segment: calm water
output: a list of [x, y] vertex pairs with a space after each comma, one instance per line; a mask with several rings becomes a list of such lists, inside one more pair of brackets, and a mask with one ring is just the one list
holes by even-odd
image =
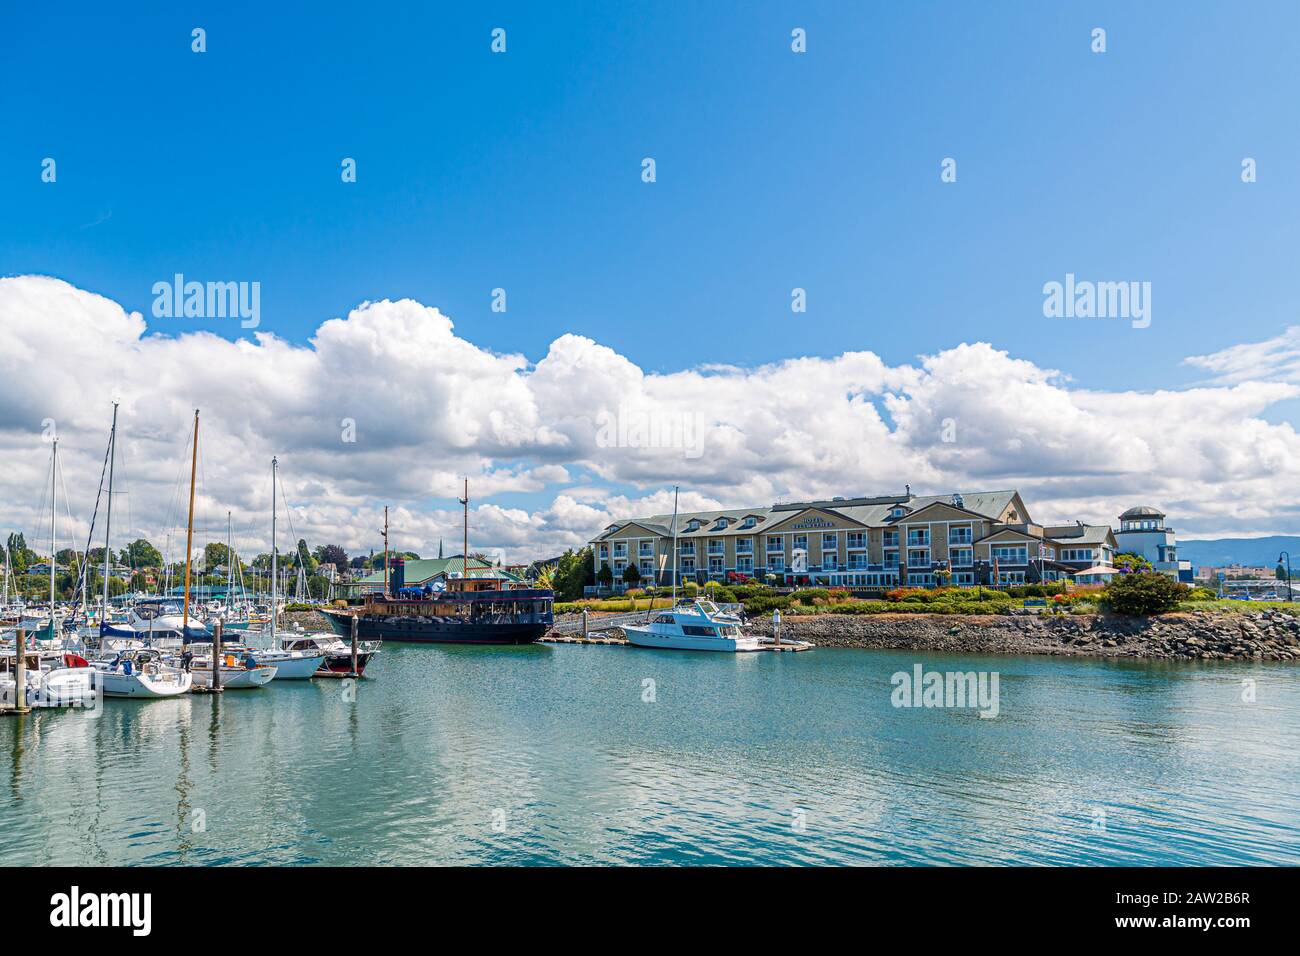
[[[340, 681], [277, 682], [266, 689], [152, 702], [108, 701], [99, 720], [63, 711], [0, 720], [0, 864], [416, 864], [451, 863], [1300, 864], [1300, 666], [1120, 664], [1040, 658], [985, 658], [823, 649], [804, 654], [711, 655], [595, 647], [465, 649], [388, 645], [349, 703]], [[987, 721], [971, 710], [894, 709], [889, 676], [919, 661], [932, 670], [998, 670], [1001, 716]], [[1241, 680], [1257, 680], [1257, 703], [1243, 703]], [[645, 679], [654, 680], [655, 703], [643, 702]]]

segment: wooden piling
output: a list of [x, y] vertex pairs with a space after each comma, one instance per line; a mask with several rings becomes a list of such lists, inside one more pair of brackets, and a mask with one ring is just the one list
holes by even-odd
[[[15, 649], [16, 653], [14, 674], [15, 678], [15, 696], [13, 707], [2, 710], [4, 714], [20, 715], [30, 713], [31, 708], [26, 704], [26, 673], [25, 662], [26, 634], [25, 629], [19, 627], [16, 633]], [[51, 609], [51, 628], [52, 634], [54, 629], [54, 608], [52, 604]]]
[[223, 689], [221, 683], [222, 642], [223, 630], [223, 621], [217, 620], [214, 625], [212, 656], [213, 665], [211, 683], [211, 689], [213, 693], [221, 693]]
[[360, 676], [358, 672], [358, 639], [359, 623], [357, 615], [353, 614], [351, 618], [350, 634], [351, 640], [351, 676], [355, 678]]

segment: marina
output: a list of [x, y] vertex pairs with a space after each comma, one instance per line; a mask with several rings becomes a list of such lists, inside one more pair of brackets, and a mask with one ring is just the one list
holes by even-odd
[[[619, 653], [564, 644], [523, 646], [388, 645], [350, 695], [338, 681], [278, 681], [263, 690], [152, 701], [111, 700], [93, 720], [73, 710], [42, 711], [0, 722], [4, 800], [0, 802], [0, 854], [10, 865], [237, 864], [945, 864], [1227, 865], [1300, 863], [1300, 759], [1291, 743], [1300, 731], [1300, 677], [1290, 665], [1096, 661], [823, 649], [810, 654]], [[952, 709], [895, 709], [890, 678], [921, 660], [931, 670], [1000, 670], [1002, 706], [996, 721]], [[1241, 679], [1257, 681], [1258, 704], [1241, 702]]]

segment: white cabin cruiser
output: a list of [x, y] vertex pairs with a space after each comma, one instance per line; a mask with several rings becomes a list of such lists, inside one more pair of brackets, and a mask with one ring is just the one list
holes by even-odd
[[663, 649], [744, 652], [761, 650], [757, 636], [744, 634], [738, 617], [721, 612], [711, 601], [698, 600], [656, 613], [646, 625], [625, 625], [623, 629], [629, 642], [635, 646]]

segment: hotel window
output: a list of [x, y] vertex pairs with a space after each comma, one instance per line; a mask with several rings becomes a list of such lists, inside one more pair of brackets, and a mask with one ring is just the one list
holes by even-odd
[[930, 553], [928, 549], [920, 549], [918, 550], [909, 550], [907, 560], [909, 567], [919, 567], [931, 565]]
[[695, 551], [695, 545], [693, 541], [679, 542], [679, 553], [682, 554], [694, 555]]
[[616, 578], [620, 578], [626, 567], [626, 561], [615, 561], [614, 566], [614, 573]]
[[709, 570], [711, 574], [719, 573], [723, 572], [723, 558], [719, 557], [711, 557], [709, 560]]
[[779, 555], [769, 556], [769, 563], [768, 565], [770, 570], [779, 573], [784, 571], [785, 566], [784, 557]]
[[627, 548], [626, 543], [617, 543], [614, 547], [614, 555], [616, 558], [621, 557], [627, 557]]
[[751, 557], [741, 557], [737, 559], [737, 571], [746, 574], [752, 574], [753, 568], [753, 562]]
[[955, 567], [971, 567], [973, 564], [973, 551], [969, 548], [955, 548], [950, 551], [951, 564]]
[[715, 525], [715, 530], [721, 530], [726, 528], [728, 524], [728, 520], [725, 518], [719, 518]]
[[793, 543], [793, 548], [797, 550], [807, 550], [807, 534], [798, 534], [794, 536]]
[[654, 552], [654, 547], [653, 542], [641, 542], [639, 545], [639, 555], [642, 557], [652, 557]]
[[1019, 585], [1024, 583], [1025, 575], [1024, 571], [1000, 571], [998, 575], [998, 584], [1003, 586], [1010, 585]]
[[952, 576], [952, 584], [959, 586], [971, 586], [975, 584], [973, 572], [955, 572]]
[[847, 532], [847, 546], [849, 550], [858, 549], [866, 549], [866, 536], [864, 532]]
[[897, 551], [889, 551], [884, 554], [884, 567], [897, 569], [899, 566], [899, 555]]
[[695, 570], [695, 562], [694, 558], [683, 558], [681, 561], [681, 572], [685, 574], [693, 574]]
[[1070, 549], [1061, 549], [1060, 560], [1067, 561], [1081, 562], [1093, 560], [1095, 553], [1093, 549], [1087, 549], [1074, 548]]
[[972, 543], [973, 537], [971, 526], [958, 526], [949, 528], [949, 544], [968, 544]]
[[823, 533], [821, 545], [823, 552], [836, 552], [838, 548], [837, 534], [832, 532], [830, 533]]
[[708, 543], [708, 555], [720, 555], [724, 553], [724, 541], [720, 540], [710, 540]]
[[782, 536], [778, 535], [769, 535], [767, 538], [766, 549], [768, 553], [777, 552], [783, 552], [784, 548]]
[[742, 523], [741, 528], [753, 528], [756, 522], [754, 517], [750, 516], [745, 518]]
[[883, 532], [883, 546], [887, 548], [892, 547], [898, 547], [899, 543], [899, 532], [896, 530], [888, 530]]
[[748, 537], [736, 538], [736, 549], [737, 553], [747, 554], [751, 554], [753, 549], [752, 544], [753, 539]]
[[609, 554], [608, 545], [600, 545], [600, 558], [603, 560], [608, 558]]
[[890, 511], [890, 517], [897, 518], [903, 516], [906, 510], [900, 507], [896, 507]]
[[928, 546], [930, 542], [928, 527], [918, 529], [908, 529], [907, 540], [909, 547], [918, 546]]
[[908, 573], [908, 584], [912, 586], [929, 586], [933, 584], [933, 575], [929, 573]]
[[851, 570], [861, 570], [867, 568], [867, 558], [865, 554], [851, 554], [848, 559], [848, 568]]
[[641, 560], [639, 569], [642, 579], [652, 579], [654, 574], [653, 563], [651, 560]]
[[995, 546], [990, 549], [990, 558], [1003, 564], [1022, 565], [1027, 563], [1027, 546], [1020, 546]]

